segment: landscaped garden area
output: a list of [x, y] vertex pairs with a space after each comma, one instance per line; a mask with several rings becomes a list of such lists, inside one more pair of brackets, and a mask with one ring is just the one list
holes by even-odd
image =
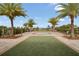
[[[1, 23], [2, 22], [0, 25], [0, 55], [3, 56], [78, 56], [79, 54], [79, 26], [78, 19], [76, 19], [79, 15], [79, 4], [75, 3], [64, 3], [66, 4], [61, 3], [54, 5], [52, 5], [53, 7], [49, 6], [51, 7], [47, 6], [49, 5], [48, 3], [44, 4], [43, 3], [41, 4], [37, 3], [39, 4], [29, 4], [13, 3], [1, 3], [0, 6], [0, 17], [2, 17]], [[58, 8], [59, 8], [58, 10], [54, 10], [54, 8], [55, 7], [56, 7], [55, 9]], [[9, 21], [5, 20], [8, 19]], [[62, 20], [63, 19], [65, 20]]]
[[70, 47], [67, 46], [63, 43], [51, 36], [34, 36], [30, 37], [19, 44], [12, 48], [6, 52], [1, 55], [8, 56], [75, 56], [79, 55], [79, 53], [78, 53], [70, 48]]
[[[28, 13], [26, 12], [30, 10], [25, 11], [27, 10], [25, 10], [26, 8], [24, 10], [23, 5], [24, 4], [15, 3], [17, 4], [13, 3], [2, 3], [4, 4], [0, 4], [0, 12], [1, 10], [0, 15], [3, 16], [7, 16], [9, 19], [11, 24], [10, 25], [12, 26], [9, 27], [1, 25], [3, 26], [0, 26], [0, 36], [1, 38], [5, 37], [6, 39], [6, 37], [11, 38], [15, 37], [16, 34], [21, 34], [25, 32], [26, 32], [38, 31], [40, 28], [41, 30], [41, 28], [38, 27], [41, 26], [41, 23], [40, 25], [34, 20], [38, 20], [33, 16], [32, 18], [31, 16], [27, 14]], [[52, 26], [48, 25], [47, 29], [46, 27], [44, 28], [42, 28], [44, 30], [50, 31], [50, 30], [54, 32], [56, 31], [60, 31], [59, 32], [67, 34], [69, 36], [66, 36], [67, 38], [70, 37], [70, 39], [76, 39], [77, 38], [78, 39], [79, 38], [78, 33], [79, 35], [79, 30], [77, 25], [73, 24], [75, 23], [74, 19], [78, 17], [79, 11], [78, 13], [79, 9], [79, 4], [73, 3], [68, 3], [64, 4], [62, 3], [58, 3], [60, 4], [56, 4], [54, 7], [60, 8], [58, 10], [54, 10], [55, 13], [57, 13], [57, 15], [53, 15], [55, 16], [49, 18], [48, 16], [48, 21], [47, 19], [48, 23], [52, 24], [50, 25]], [[21, 16], [29, 18], [28, 19], [27, 23], [26, 21], [23, 21], [23, 24], [16, 27], [14, 25], [14, 19], [17, 17], [15, 16], [20, 17]], [[70, 23], [69, 23], [65, 25], [59, 26], [57, 28], [57, 25], [59, 25], [60, 19], [65, 18], [67, 15], [69, 19], [70, 17]], [[34, 25], [37, 25], [35, 28], [34, 29]], [[51, 14], [50, 12], [49, 16]], [[43, 17], [45, 15], [44, 13]], [[37, 5], [39, 5], [38, 3]]]

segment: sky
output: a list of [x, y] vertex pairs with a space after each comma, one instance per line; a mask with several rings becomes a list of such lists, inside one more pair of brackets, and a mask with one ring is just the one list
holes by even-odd
[[[36, 25], [34, 25], [34, 27], [37, 27], [37, 26], [41, 28], [43, 28], [43, 27], [45, 28], [49, 25], [51, 26], [51, 24], [48, 23], [48, 21], [50, 18], [52, 18], [52, 17], [56, 17], [58, 14], [56, 12], [59, 8], [57, 7], [57, 4], [54, 3], [54, 4], [53, 3], [24, 3], [22, 4], [22, 7], [25, 10], [25, 12], [28, 16], [24, 17], [21, 16], [20, 17], [17, 17], [14, 19], [14, 27], [22, 27], [25, 22], [27, 22], [31, 18], [34, 19], [35, 22], [36, 22]], [[7, 27], [10, 27], [11, 26], [9, 18], [5, 16], [0, 16], [0, 25], [7, 26]], [[69, 24], [70, 23], [70, 20], [69, 17], [66, 17], [65, 18], [60, 20], [60, 21], [57, 26], [61, 26], [61, 25]], [[79, 17], [76, 18], [75, 23], [78, 26], [79, 26], [79, 22], [78, 21], [79, 20]], [[28, 16], [30, 16], [28, 17]]]

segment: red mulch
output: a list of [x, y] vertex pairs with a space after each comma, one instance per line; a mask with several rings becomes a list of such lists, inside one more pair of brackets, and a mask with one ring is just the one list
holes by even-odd
[[16, 35], [18, 36], [14, 35], [16, 36], [11, 36], [13, 37], [9, 36], [0, 37], [0, 39], [15, 39], [21, 37], [21, 35]]
[[66, 36], [62, 36], [64, 37], [71, 40], [79, 40], [79, 35], [75, 35], [75, 37], [73, 38], [69, 35], [64, 35]]

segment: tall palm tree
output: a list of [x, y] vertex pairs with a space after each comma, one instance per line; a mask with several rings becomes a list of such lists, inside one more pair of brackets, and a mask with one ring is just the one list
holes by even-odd
[[13, 36], [14, 32], [13, 34], [14, 28], [13, 30], [14, 25], [13, 27], [13, 21], [16, 16], [26, 16], [26, 15], [22, 7], [21, 8], [21, 4], [15, 3], [4, 3], [0, 4], [0, 14], [1, 16], [5, 16], [9, 17], [9, 18], [11, 22], [11, 33], [12, 31], [11, 36]]
[[60, 13], [59, 14], [58, 17], [61, 18], [65, 18], [63, 17], [69, 16], [71, 23], [71, 37], [74, 38], [75, 37], [74, 32], [74, 18], [78, 16], [79, 14], [79, 4], [75, 3], [68, 3], [66, 4], [58, 4], [61, 6], [58, 6], [62, 8], [56, 12]]
[[25, 23], [23, 25], [25, 29], [25, 31], [28, 31], [28, 25], [29, 24]]
[[27, 25], [30, 29], [30, 32], [33, 28], [33, 24], [34, 26], [36, 24], [33, 19], [29, 19], [27, 23]]
[[51, 23], [53, 30], [54, 31], [55, 31], [55, 27], [59, 21], [57, 17], [53, 17], [55, 18], [50, 18], [48, 22]]
[[25, 23], [22, 25], [26, 28], [28, 24], [26, 23]]

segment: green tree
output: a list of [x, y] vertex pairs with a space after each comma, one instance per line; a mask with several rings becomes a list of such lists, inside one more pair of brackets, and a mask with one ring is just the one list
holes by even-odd
[[57, 24], [59, 21], [57, 17], [53, 17], [55, 18], [50, 18], [48, 22], [51, 23], [53, 30], [54, 32], [55, 30], [55, 28]]
[[71, 24], [70, 29], [71, 27], [71, 37], [74, 38], [75, 37], [74, 32], [74, 18], [78, 16], [79, 14], [79, 4], [75, 3], [68, 3], [66, 4], [59, 4], [59, 7], [61, 7], [61, 9], [57, 11], [59, 13], [58, 17], [61, 18], [65, 18], [63, 17], [69, 16], [70, 18]]
[[28, 27], [26, 26], [29, 24], [25, 23], [23, 25], [24, 27]]
[[25, 32], [28, 31], [28, 24], [26, 23], [23, 24], [25, 31]]
[[33, 24], [34, 26], [36, 24], [34, 20], [33, 19], [29, 19], [27, 23], [26, 22], [27, 26], [28, 28], [29, 26], [30, 32], [33, 28]]
[[1, 16], [5, 16], [9, 17], [9, 18], [11, 22], [11, 36], [15, 35], [14, 34], [13, 32], [14, 32], [13, 26], [14, 28], [13, 23], [13, 21], [16, 16], [26, 16], [26, 15], [22, 7], [21, 8], [21, 4], [15, 3], [3, 3], [1, 4], [0, 5], [0, 14]]

